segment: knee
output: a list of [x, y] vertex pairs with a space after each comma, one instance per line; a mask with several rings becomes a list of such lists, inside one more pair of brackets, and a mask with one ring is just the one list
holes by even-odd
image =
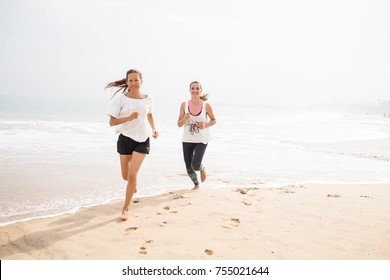
[[201, 169], [201, 164], [195, 163], [193, 163], [192, 166], [193, 170], [198, 171], [202, 170]]
[[129, 178], [128, 174], [129, 176], [128, 172], [122, 172], [122, 179], [126, 181], [127, 181], [128, 176]]
[[126, 180], [129, 181], [131, 181], [136, 180], [137, 176], [137, 173], [135, 172], [129, 172], [129, 173]]

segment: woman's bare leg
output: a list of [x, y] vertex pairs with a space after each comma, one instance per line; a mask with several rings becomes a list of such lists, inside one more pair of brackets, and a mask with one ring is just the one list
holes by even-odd
[[131, 157], [131, 155], [120, 155], [121, 171], [122, 177], [126, 182], [128, 179], [128, 173]]
[[[134, 151], [131, 157], [129, 166], [128, 170], [127, 181], [126, 195], [125, 202], [123, 208], [123, 212], [125, 212], [126, 215], [129, 207], [133, 196], [137, 187], [137, 178], [138, 172], [144, 159], [146, 156], [146, 154], [139, 153]], [[122, 215], [123, 220], [127, 219], [127, 214], [125, 217]]]
[[[130, 164], [131, 160], [131, 155], [120, 155], [121, 170], [122, 178], [126, 181], [128, 181], [128, 177]], [[135, 191], [136, 194], [137, 190], [137, 188]]]

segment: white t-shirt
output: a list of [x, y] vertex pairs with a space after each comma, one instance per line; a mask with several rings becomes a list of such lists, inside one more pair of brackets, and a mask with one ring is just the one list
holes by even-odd
[[122, 118], [130, 116], [134, 112], [138, 112], [139, 114], [138, 118], [131, 121], [126, 122], [122, 124], [115, 126], [116, 133], [121, 133], [126, 136], [129, 137], [138, 142], [145, 142], [150, 135], [151, 130], [150, 126], [148, 122], [147, 115], [152, 112], [152, 98], [148, 95], [142, 99], [135, 99], [125, 96], [126, 92], [116, 94], [112, 101], [110, 109], [108, 115], [117, 118]]

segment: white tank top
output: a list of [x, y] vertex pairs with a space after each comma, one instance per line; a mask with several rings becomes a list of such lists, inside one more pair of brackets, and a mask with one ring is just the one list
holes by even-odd
[[[203, 102], [202, 110], [201, 111], [199, 115], [195, 116], [190, 113], [190, 120], [184, 126], [183, 137], [182, 141], [184, 142], [193, 143], [202, 143], [206, 144], [211, 140], [209, 128], [200, 129], [199, 127], [199, 123], [202, 122], [206, 123], [207, 121], [206, 108], [206, 102]], [[188, 113], [188, 102], [185, 102], [185, 109], [184, 107], [185, 113]]]

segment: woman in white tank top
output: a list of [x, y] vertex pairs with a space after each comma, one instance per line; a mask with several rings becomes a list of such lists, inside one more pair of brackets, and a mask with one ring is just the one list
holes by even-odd
[[202, 163], [203, 157], [205, 153], [208, 143], [211, 139], [210, 134], [209, 127], [215, 124], [216, 120], [212, 108], [210, 104], [205, 102], [207, 99], [207, 95], [202, 95], [202, 86], [199, 82], [195, 81], [190, 84], [191, 100], [182, 102], [180, 109], [179, 117], [177, 123], [179, 127], [184, 127], [182, 142], [183, 142], [183, 154], [187, 172], [194, 185], [193, 189], [199, 189], [199, 181], [196, 172], [200, 170], [201, 182], [204, 182], [206, 178], [206, 170]]

